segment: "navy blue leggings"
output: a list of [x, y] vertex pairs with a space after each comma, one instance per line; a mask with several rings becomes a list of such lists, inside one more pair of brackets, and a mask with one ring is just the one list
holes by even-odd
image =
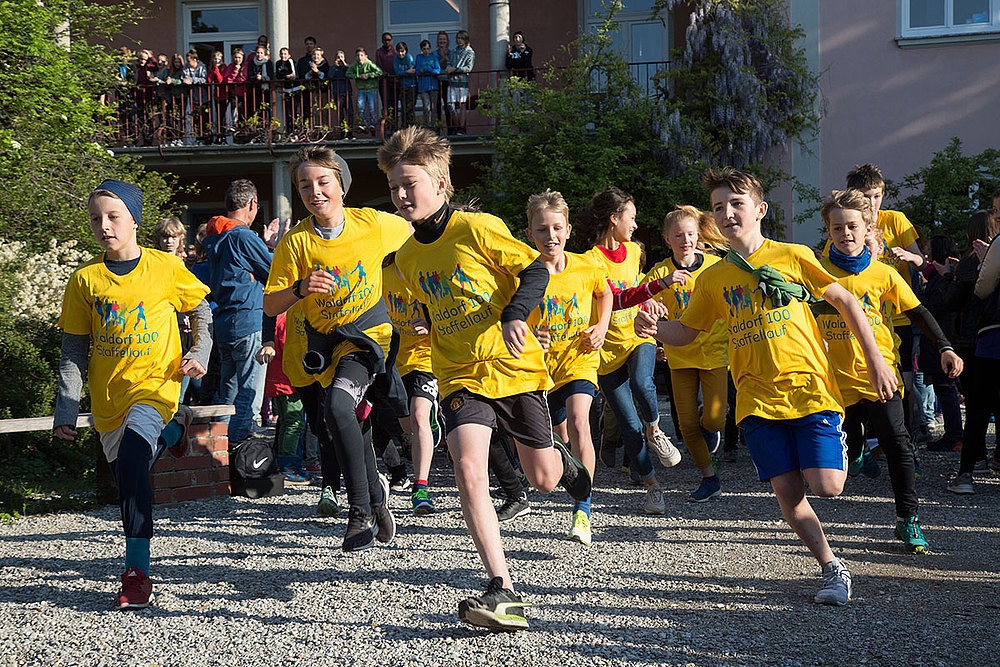
[[114, 473], [119, 492], [119, 502], [125, 537], [151, 539], [153, 532], [152, 509], [153, 500], [152, 488], [149, 476], [150, 446], [143, 437], [131, 429], [126, 428], [119, 448], [118, 457], [111, 466]]

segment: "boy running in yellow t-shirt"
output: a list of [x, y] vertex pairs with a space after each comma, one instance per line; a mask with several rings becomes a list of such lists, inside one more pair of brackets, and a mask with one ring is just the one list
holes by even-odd
[[[720, 319], [709, 331], [699, 333], [693, 344], [682, 347], [664, 347], [670, 371], [674, 402], [682, 437], [703, 478], [700, 485], [687, 499], [692, 502], [704, 502], [721, 495], [721, 484], [712, 461], [712, 455], [719, 445], [721, 429], [725, 426], [728, 386], [728, 355], [725, 321]], [[724, 244], [712, 215], [691, 206], [681, 206], [666, 215], [663, 224], [663, 236], [673, 255], [652, 268], [646, 275], [646, 281], [662, 279], [668, 286], [654, 298], [668, 308], [668, 320], [680, 320], [687, 307], [700, 275], [709, 267], [720, 261], [718, 257], [701, 251], [702, 242]], [[699, 412], [699, 394], [702, 398], [702, 407]]]
[[[564, 252], [571, 230], [568, 206], [560, 193], [548, 190], [529, 197], [526, 211], [528, 222], [526, 234], [535, 245], [550, 275], [544, 297], [541, 302], [539, 328], [547, 334], [546, 364], [554, 385], [547, 396], [553, 427], [562, 440], [571, 444], [573, 454], [586, 466], [592, 480], [595, 472], [596, 459], [590, 425], [590, 411], [597, 388], [597, 371], [600, 364], [600, 350], [611, 319], [613, 298], [603, 267], [588, 256]], [[568, 539], [587, 545], [592, 543], [591, 516], [591, 500], [590, 496], [575, 503]]]
[[858, 339], [867, 364], [868, 374], [878, 400], [889, 400], [897, 388], [894, 373], [882, 357], [858, 301], [821, 267], [810, 248], [767, 240], [761, 234], [761, 220], [768, 210], [760, 183], [754, 176], [730, 168], [708, 171], [703, 177], [717, 225], [732, 247], [727, 259], [705, 270], [681, 321], [658, 322], [643, 312], [635, 320], [638, 333], [653, 336], [668, 346], [690, 345], [700, 331], [709, 331], [719, 318], [727, 321], [730, 363], [737, 389], [737, 417], [761, 481], [770, 481], [784, 517], [822, 567], [823, 585], [814, 600], [821, 604], [845, 605], [851, 597], [851, 573], [833, 555], [820, 522], [805, 496], [805, 483], [817, 496], [832, 497], [841, 494], [848, 471], [842, 430], [840, 397], [817, 325], [805, 302], [811, 296], [831, 302]]
[[443, 396], [442, 409], [465, 521], [490, 580], [484, 596], [466, 598], [459, 605], [459, 619], [476, 626], [512, 630], [528, 627], [522, 609], [528, 605], [514, 592], [488, 487], [488, 455], [492, 429], [501, 428], [515, 443], [523, 470], [534, 488], [547, 493], [560, 483], [579, 501], [589, 496], [591, 483], [587, 469], [563, 447], [554, 448], [545, 390], [551, 387], [541, 346], [525, 322], [543, 297], [549, 273], [534, 251], [513, 238], [503, 221], [487, 214], [453, 210], [449, 205], [452, 188], [450, 178], [451, 146], [427, 128], [409, 127], [399, 131], [378, 150], [378, 166], [387, 176], [391, 197], [400, 214], [413, 224], [414, 234], [397, 252], [395, 262], [410, 290], [421, 297], [430, 315], [432, 366]]
[[[888, 365], [896, 365], [891, 324], [885, 318], [888, 306], [891, 312], [904, 314], [936, 342], [941, 353], [942, 370], [951, 377], [957, 377], [962, 368], [962, 361], [952, 349], [937, 323], [896, 270], [874, 259], [866, 244], [866, 237], [874, 232], [870, 203], [860, 190], [835, 191], [823, 204], [820, 211], [832, 244], [822, 264], [857, 300], [864, 312], [882, 356]], [[845, 408], [845, 421], [867, 422], [872, 424], [887, 462], [896, 503], [897, 522], [895, 533], [910, 553], [926, 553], [929, 546], [919, 523], [914, 472], [914, 451], [904, 423], [903, 404], [898, 390], [887, 400], [879, 401], [866, 377], [865, 361], [856, 338], [846, 327], [840, 314], [821, 301], [812, 307], [826, 345]], [[848, 457], [851, 462], [861, 458], [865, 438], [848, 438]]]
[[[104, 180], [90, 196], [88, 207], [92, 231], [105, 252], [76, 269], [66, 287], [59, 324], [63, 331], [59, 388], [54, 419], [54, 436], [64, 440], [75, 440], [84, 365], [93, 342], [87, 373], [94, 424], [116, 480], [125, 537], [125, 571], [115, 605], [120, 609], [146, 608], [155, 601], [149, 576], [153, 494], [148, 472], [163, 449], [178, 457], [186, 453], [186, 431], [192, 416], [190, 408], [177, 406], [183, 377], [204, 377], [211, 349], [211, 312], [205, 299], [210, 290], [194, 276], [177, 256], [137, 245], [136, 232], [141, 220], [142, 192], [138, 187], [118, 180]], [[177, 312], [188, 312], [195, 342], [182, 357]]]
[[382, 264], [386, 255], [395, 250], [410, 232], [407, 223], [397, 216], [370, 209], [345, 208], [343, 204], [344, 192], [340, 161], [331, 149], [307, 146], [291, 160], [291, 171], [310, 217], [284, 235], [275, 250], [264, 298], [264, 311], [272, 317], [301, 301], [309, 350], [300, 358], [304, 370], [315, 377], [325, 389], [324, 413], [345, 481], [349, 507], [347, 528], [342, 545], [344, 552], [371, 548], [376, 540], [387, 543], [395, 536], [395, 522], [388, 504], [388, 481], [377, 472], [374, 450], [355, 413], [376, 378], [392, 378], [393, 369], [390, 353], [393, 330], [382, 296]]

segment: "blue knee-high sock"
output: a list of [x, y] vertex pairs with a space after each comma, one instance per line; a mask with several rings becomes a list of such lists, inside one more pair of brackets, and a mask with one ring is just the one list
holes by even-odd
[[167, 448], [171, 447], [179, 441], [184, 432], [184, 428], [182, 424], [178, 423], [177, 421], [171, 420], [162, 430], [159, 438]]
[[574, 512], [579, 511], [583, 511], [589, 520], [591, 514], [591, 500], [592, 496], [588, 495], [587, 499], [580, 501], [576, 501], [574, 507]]
[[150, 539], [146, 538], [140, 538], [126, 537], [125, 562], [125, 570], [136, 568], [145, 574], [149, 575], [150, 561]]

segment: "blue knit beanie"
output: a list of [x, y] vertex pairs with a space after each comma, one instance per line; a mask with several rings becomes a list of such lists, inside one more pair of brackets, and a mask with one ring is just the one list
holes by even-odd
[[141, 189], [134, 185], [119, 180], [107, 179], [97, 186], [95, 190], [104, 190], [110, 192], [120, 199], [126, 206], [138, 226], [141, 222], [141, 217], [143, 201], [143, 194]]

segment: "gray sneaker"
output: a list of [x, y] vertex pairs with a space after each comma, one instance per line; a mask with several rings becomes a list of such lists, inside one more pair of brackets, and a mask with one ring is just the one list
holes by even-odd
[[681, 455], [679, 451], [673, 444], [668, 436], [661, 430], [657, 430], [648, 441], [649, 448], [653, 451], [663, 466], [668, 468], [677, 465], [681, 460]]
[[336, 494], [332, 487], [326, 486], [322, 489], [320, 500], [317, 506], [317, 514], [320, 516], [335, 518], [339, 516], [342, 511], [342, 508], [337, 501]]
[[665, 515], [665, 501], [662, 489], [658, 486], [648, 487], [646, 493], [646, 498], [644, 506], [644, 513], [651, 515]]
[[975, 492], [973, 482], [972, 473], [957, 474], [946, 488], [950, 492], [961, 495], [973, 495]]
[[822, 573], [823, 585], [814, 598], [814, 603], [837, 606], [843, 606], [851, 599], [852, 587], [852, 575], [839, 561], [835, 560], [825, 566]]

